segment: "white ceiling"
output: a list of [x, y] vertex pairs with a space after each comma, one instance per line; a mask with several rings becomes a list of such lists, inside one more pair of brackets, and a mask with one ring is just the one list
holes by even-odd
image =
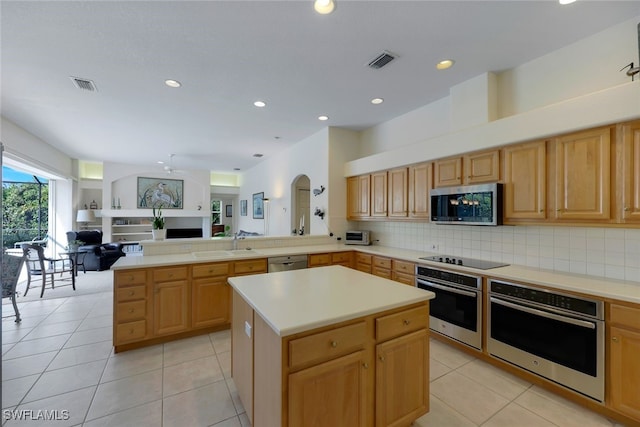
[[[330, 125], [359, 130], [385, 121], [448, 95], [449, 87], [488, 71], [500, 72], [533, 59], [640, 14], [640, 1], [582, 1], [563, 7], [555, 0], [527, 1], [338, 1], [334, 14], [324, 16], [314, 13], [311, 0], [269, 1], [4, 1], [0, 1], [1, 37], [1, 115], [76, 159], [152, 165], [175, 152], [173, 167], [230, 172], [235, 168], [246, 170], [261, 161], [251, 155], [263, 152], [264, 159]], [[397, 59], [378, 71], [365, 65], [385, 49], [397, 55]], [[81, 91], [74, 86], [69, 76], [94, 80], [98, 92]], [[456, 66], [446, 71], [435, 70], [437, 60], [455, 58]], [[176, 90], [163, 85], [166, 78], [177, 79], [184, 85]], [[268, 102], [262, 110], [252, 105], [257, 98]], [[376, 96], [386, 101], [377, 107], [369, 102]], [[331, 118], [325, 123], [316, 118], [324, 113]]]

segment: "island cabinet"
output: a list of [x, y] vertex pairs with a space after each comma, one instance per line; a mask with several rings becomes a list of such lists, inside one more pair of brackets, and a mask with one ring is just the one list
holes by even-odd
[[608, 349], [609, 405], [615, 410], [636, 420], [640, 420], [640, 308], [616, 303], [610, 303], [608, 313], [608, 335], [607, 345]]
[[179, 267], [161, 268], [155, 269], [152, 273], [152, 281], [154, 312], [153, 320], [154, 329], [154, 335], [158, 336], [183, 332], [189, 329], [190, 325], [189, 315], [191, 306], [189, 281], [187, 280], [188, 272], [188, 266], [181, 266]]
[[232, 264], [227, 262], [219, 262], [221, 263], [200, 264], [191, 266], [192, 274], [192, 327], [197, 328], [227, 324], [230, 322], [230, 290], [227, 280], [231, 272]]
[[152, 323], [149, 315], [152, 311], [151, 285], [147, 281], [147, 269], [132, 269], [115, 272], [114, 277], [114, 320], [113, 341], [116, 346], [146, 339], [152, 336]]

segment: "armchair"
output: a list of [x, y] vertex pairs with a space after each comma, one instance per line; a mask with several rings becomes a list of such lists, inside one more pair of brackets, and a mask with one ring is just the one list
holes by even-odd
[[87, 252], [84, 258], [84, 269], [89, 270], [100, 271], [107, 270], [121, 257], [127, 255], [123, 252], [121, 243], [102, 243], [103, 232], [99, 230], [91, 230], [87, 231], [71, 231], [66, 233], [68, 242], [77, 241], [81, 241], [85, 243], [79, 247], [78, 250]]

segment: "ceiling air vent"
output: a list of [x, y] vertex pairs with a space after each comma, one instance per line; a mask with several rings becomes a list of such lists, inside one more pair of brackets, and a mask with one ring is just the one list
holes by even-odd
[[80, 89], [94, 92], [98, 90], [97, 89], [93, 81], [86, 79], [71, 76], [70, 79], [71, 78], [75, 86]]
[[375, 69], [379, 69], [386, 65], [390, 62], [396, 58], [390, 53], [386, 51], [383, 51], [383, 52], [371, 61], [368, 64], [369, 67]]

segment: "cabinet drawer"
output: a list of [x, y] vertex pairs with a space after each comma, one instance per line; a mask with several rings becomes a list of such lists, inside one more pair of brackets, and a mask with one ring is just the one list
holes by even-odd
[[210, 264], [194, 265], [192, 268], [192, 277], [195, 278], [205, 277], [220, 276], [227, 276], [230, 272], [230, 263], [216, 263], [214, 264]]
[[640, 308], [636, 308], [614, 304], [611, 304], [609, 318], [611, 323], [640, 330]]
[[387, 269], [391, 269], [392, 263], [390, 258], [386, 258], [382, 257], [374, 256], [372, 260], [373, 267], [377, 267]]
[[117, 304], [117, 323], [124, 323], [129, 322], [135, 320], [144, 319], [146, 315], [146, 300], [140, 300], [138, 301], [124, 302]]
[[392, 275], [392, 279], [395, 281], [408, 285], [413, 286], [415, 286], [415, 276], [411, 274], [399, 273], [395, 271], [394, 271]]
[[416, 308], [385, 316], [376, 319], [376, 340], [384, 340], [410, 332], [428, 327], [428, 306], [422, 306]]
[[294, 368], [312, 363], [318, 363], [363, 348], [366, 340], [366, 325], [364, 321], [359, 323], [354, 324], [296, 339], [289, 342], [289, 367]]
[[158, 269], [153, 271], [153, 282], [162, 282], [179, 280], [183, 280], [187, 278], [187, 267], [176, 267], [174, 268], [164, 268]]
[[117, 288], [116, 291], [117, 298], [116, 299], [118, 303], [126, 301], [130, 301], [144, 299], [146, 298], [146, 285], [136, 285], [138, 286], [133, 286]]
[[414, 264], [410, 262], [395, 260], [393, 260], [393, 271], [401, 273], [409, 274], [414, 275], [415, 273], [415, 264]]
[[256, 260], [236, 261], [234, 267], [234, 271], [236, 274], [253, 273], [263, 273], [267, 271], [267, 259], [254, 259]]
[[313, 254], [309, 255], [308, 259], [308, 263], [309, 267], [320, 266], [326, 266], [330, 264], [331, 258], [329, 254], [328, 253], [326, 254]]
[[372, 261], [372, 255], [357, 253], [356, 256], [356, 263], [358, 264], [362, 264], [371, 265]]
[[116, 326], [117, 336], [117, 344], [125, 343], [127, 342], [139, 340], [146, 336], [146, 321], [144, 320], [137, 321], [120, 324]]
[[391, 270], [374, 266], [372, 269], [372, 274], [381, 277], [389, 279], [391, 279], [392, 275], [392, 274]]
[[356, 269], [363, 272], [371, 274], [372, 268], [370, 264], [361, 263], [357, 263], [356, 265]]
[[126, 286], [136, 284], [146, 284], [146, 270], [133, 270], [131, 271], [122, 271], [116, 272], [115, 277], [116, 286]]
[[351, 252], [339, 252], [337, 253], [332, 253], [331, 256], [331, 260], [332, 264], [343, 263], [348, 263], [352, 260], [352, 256]]

